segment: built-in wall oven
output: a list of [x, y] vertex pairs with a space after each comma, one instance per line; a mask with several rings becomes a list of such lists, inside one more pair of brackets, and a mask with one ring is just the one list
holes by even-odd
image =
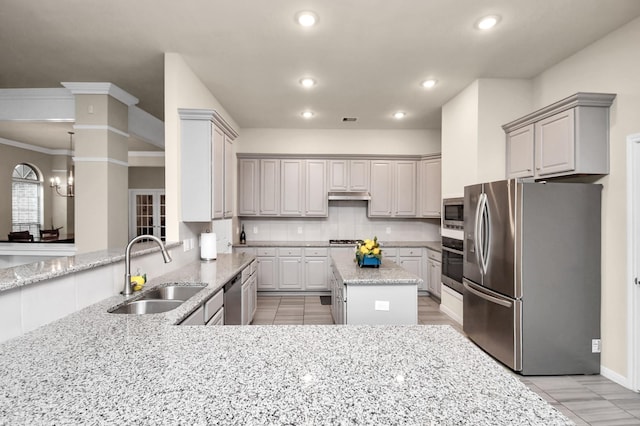
[[442, 236], [442, 283], [461, 294], [463, 293], [463, 241], [459, 239]]

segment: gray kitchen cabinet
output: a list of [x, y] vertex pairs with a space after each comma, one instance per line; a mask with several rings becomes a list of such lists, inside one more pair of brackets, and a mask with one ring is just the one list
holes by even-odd
[[278, 251], [279, 284], [279, 290], [304, 290], [302, 257], [302, 252], [301, 248], [280, 248]]
[[205, 325], [204, 309], [204, 305], [201, 305], [181, 322], [180, 325]]
[[364, 192], [369, 191], [369, 186], [370, 170], [371, 164], [370, 160], [358, 159], [337, 159], [335, 160], [329, 160], [329, 191], [360, 191]]
[[305, 160], [305, 176], [304, 207], [304, 216], [314, 216], [325, 217], [328, 215], [327, 182], [327, 176], [326, 172], [327, 162], [324, 160]]
[[517, 129], [507, 134], [507, 145], [506, 149], [507, 161], [507, 175], [514, 178], [519, 177], [533, 177], [535, 164], [534, 153], [534, 124]]
[[212, 184], [213, 190], [213, 219], [219, 219], [224, 217], [225, 207], [224, 203], [225, 201], [225, 165], [225, 134], [218, 128], [213, 126], [212, 130], [213, 158], [212, 157], [213, 176]]
[[259, 159], [238, 159], [238, 168], [239, 172], [238, 179], [238, 216], [255, 216], [259, 214]]
[[393, 162], [385, 160], [373, 160], [371, 163], [371, 199], [369, 202], [368, 216], [372, 217], [388, 217], [392, 215], [393, 205]]
[[257, 289], [256, 280], [257, 262], [253, 261], [252, 263], [244, 268], [241, 274], [242, 287], [241, 318], [241, 325], [247, 325], [251, 323], [255, 314], [257, 299]]
[[281, 193], [280, 200], [280, 209], [279, 214], [282, 216], [303, 216], [304, 184], [303, 174], [304, 172], [304, 160], [290, 160], [280, 160], [280, 170], [281, 174], [280, 181], [280, 189]]
[[259, 198], [259, 215], [278, 215], [280, 212], [280, 160], [276, 159], [261, 159], [259, 172], [260, 180], [259, 185], [260, 189]]
[[230, 218], [233, 216], [234, 206], [234, 176], [235, 172], [234, 161], [233, 140], [225, 135], [224, 138], [225, 143], [224, 144], [224, 207], [223, 218]]
[[428, 271], [427, 272], [427, 285], [429, 293], [436, 297], [440, 300], [441, 294], [441, 253], [431, 249], [427, 249], [427, 261], [426, 263]]
[[441, 198], [441, 160], [439, 156], [437, 158], [421, 159], [419, 166], [419, 180], [418, 184], [419, 200], [419, 216], [429, 218], [437, 218], [441, 217], [441, 209], [442, 203]]
[[263, 291], [278, 290], [278, 265], [276, 252], [276, 248], [256, 248], [256, 254], [257, 270], [256, 272], [257, 276], [258, 290]]
[[371, 160], [371, 197], [368, 214], [371, 217], [416, 217], [417, 189], [416, 183], [417, 177], [417, 164], [415, 160], [398, 160], [394, 161], [384, 160]]
[[[224, 203], [225, 179], [224, 169], [225, 153], [225, 138], [234, 139], [238, 135], [215, 110], [193, 109], [179, 109], [180, 122], [181, 200], [181, 219], [186, 222], [206, 222], [223, 217], [225, 209]], [[233, 181], [228, 183], [233, 186]]]
[[581, 92], [557, 102], [533, 113], [504, 125], [506, 136], [507, 163], [506, 172], [508, 178], [531, 177], [536, 179], [583, 174], [607, 174], [609, 170], [609, 108], [615, 98], [615, 94], [587, 93]]
[[314, 290], [321, 291], [331, 289], [328, 285], [328, 273], [329, 269], [328, 260], [328, 252], [327, 248], [304, 248], [304, 285], [306, 290]]
[[423, 269], [424, 260], [423, 259], [423, 248], [400, 248], [398, 251], [397, 261], [396, 262], [406, 270], [423, 279], [423, 283], [418, 286], [418, 290], [426, 290]]

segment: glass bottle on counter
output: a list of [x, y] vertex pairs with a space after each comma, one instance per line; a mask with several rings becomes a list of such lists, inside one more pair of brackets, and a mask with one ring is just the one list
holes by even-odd
[[240, 244], [246, 244], [246, 236], [244, 228], [244, 224], [243, 223], [240, 235]]

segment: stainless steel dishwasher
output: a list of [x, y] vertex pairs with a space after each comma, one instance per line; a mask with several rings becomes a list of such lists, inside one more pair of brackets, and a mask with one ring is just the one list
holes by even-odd
[[242, 321], [242, 295], [241, 274], [238, 274], [224, 286], [224, 325], [241, 325]]

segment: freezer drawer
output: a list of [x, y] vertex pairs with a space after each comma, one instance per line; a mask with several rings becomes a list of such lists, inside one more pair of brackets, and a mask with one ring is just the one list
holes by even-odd
[[518, 371], [522, 370], [521, 319], [521, 301], [506, 298], [464, 279], [463, 316], [463, 328], [467, 336], [487, 352], [513, 370]]

